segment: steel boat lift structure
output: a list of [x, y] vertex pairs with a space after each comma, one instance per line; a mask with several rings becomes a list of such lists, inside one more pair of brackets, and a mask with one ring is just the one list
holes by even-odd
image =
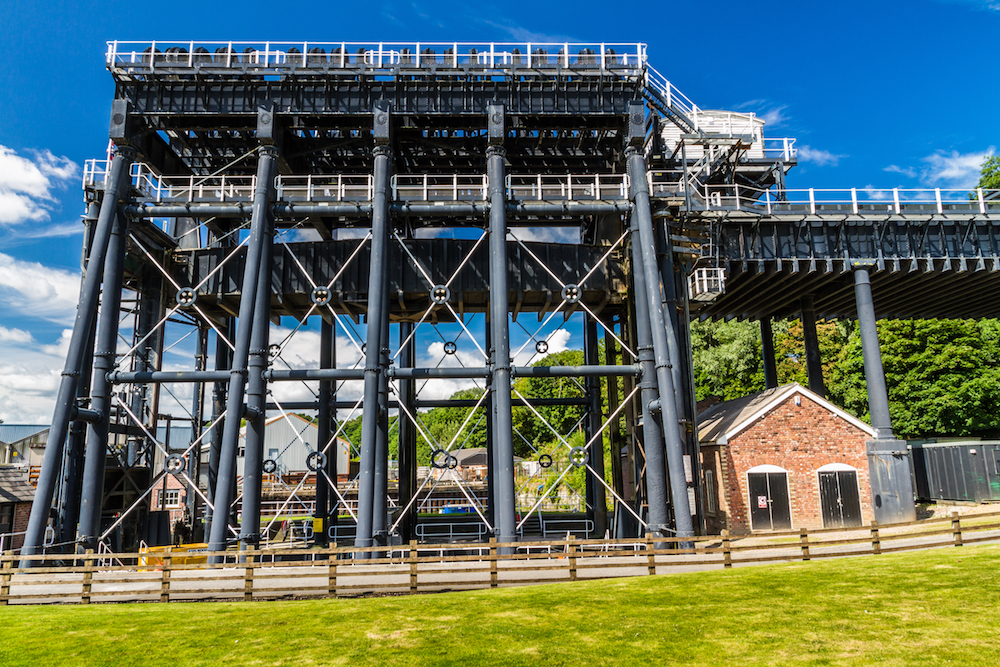
[[[419, 499], [430, 477], [418, 484], [416, 447], [430, 447], [433, 468], [447, 469], [476, 410], [450, 442], [439, 442], [421, 425], [420, 409], [446, 404], [484, 409], [490, 472], [485, 500], [459, 484], [487, 533], [506, 543], [517, 540], [542, 499], [574, 469], [585, 468], [588, 529], [598, 536], [649, 533], [683, 541], [703, 529], [688, 322], [693, 317], [750, 317], [769, 327], [771, 317], [859, 318], [875, 439], [869, 446], [878, 520], [905, 520], [913, 513], [908, 466], [892, 430], [878, 348], [871, 284], [884, 285], [892, 316], [996, 315], [1000, 205], [990, 192], [787, 190], [784, 176], [795, 163], [794, 139], [763, 137], [763, 122], [751, 115], [700, 109], [650, 66], [644, 44], [110, 42], [105, 61], [115, 81], [108, 159], [88, 162], [84, 184], [87, 206], [86, 265], [80, 300], [23, 554], [42, 553], [48, 526], [63, 549], [96, 549], [132, 522], [140, 532], [155, 490], [174, 480], [187, 488], [188, 520], [204, 522], [210, 551], [260, 544], [262, 483], [277, 465], [264, 448], [266, 419], [300, 410], [317, 414], [320, 445], [307, 453], [316, 481], [315, 516], [325, 522], [348, 513], [356, 547], [410, 540], [417, 534]], [[557, 436], [561, 475], [546, 479], [537, 503], [525, 503], [514, 473], [515, 409], [526, 409]], [[349, 493], [338, 485], [334, 445], [346, 420], [363, 415], [359, 470]], [[191, 440], [178, 445], [156, 435], [166, 419], [159, 408], [180, 386], [190, 389]], [[566, 325], [583, 329], [583, 366], [532, 366]], [[520, 395], [512, 381], [520, 377], [573, 379], [582, 397], [558, 399]], [[584, 405], [582, 446], [548, 422], [543, 407]], [[482, 390], [472, 402], [420, 398], [422, 388], [441, 381], [462, 382]], [[389, 411], [398, 413], [399, 483], [388, 493]], [[969, 286], [969, 308], [933, 296], [944, 279]], [[319, 364], [303, 364], [291, 352], [292, 341], [310, 337]], [[418, 364], [428, 340], [438, 340], [448, 363]], [[195, 353], [179, 365], [165, 360], [187, 338]], [[774, 383], [773, 350], [764, 336], [768, 384]], [[285, 386], [307, 389], [308, 400], [292, 400]], [[528, 334], [523, 346], [512, 344], [511, 327]], [[809, 384], [822, 388], [813, 365]]]

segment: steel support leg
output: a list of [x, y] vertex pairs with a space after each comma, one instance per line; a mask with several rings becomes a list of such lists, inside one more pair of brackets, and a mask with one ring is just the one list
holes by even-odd
[[377, 433], [381, 417], [379, 397], [381, 376], [386, 372], [381, 366], [382, 358], [381, 354], [383, 323], [388, 317], [385, 307], [384, 292], [387, 286], [385, 276], [388, 270], [389, 228], [389, 199], [392, 150], [385, 144], [374, 148], [374, 178], [372, 232], [368, 308], [366, 322], [365, 374], [361, 452], [358, 499], [358, 519], [355, 547], [368, 547], [373, 545], [376, 483]]
[[887, 390], [878, 337], [875, 313], [868, 269], [861, 267], [854, 270], [855, 293], [859, 327], [864, 361], [864, 367], [872, 426], [876, 433], [876, 440], [888, 440], [894, 438], [889, 408]]
[[26, 531], [22, 555], [38, 554], [41, 549], [58, 478], [69, 424], [74, 415], [76, 391], [84, 354], [88, 346], [88, 338], [92, 331], [100, 290], [103, 268], [120, 198], [128, 193], [129, 168], [135, 153], [131, 148], [120, 148], [112, 159], [105, 193], [101, 208], [86, 277], [84, 281], [65, 364], [56, 398], [52, 423]]
[[770, 317], [763, 317], [760, 321], [761, 341], [762, 361], [765, 384], [765, 388], [770, 389], [778, 386], [772, 328]]
[[[603, 480], [605, 473], [604, 438], [602, 431], [603, 419], [600, 385], [600, 376], [588, 376], [585, 380], [588, 404], [588, 411], [586, 426], [587, 439], [596, 438], [590, 449], [590, 462], [594, 472], [586, 476], [588, 487], [588, 500], [591, 504], [590, 514], [594, 524], [594, 536], [602, 538], [607, 528], [607, 503], [605, 486], [595, 476]], [[584, 364], [589, 365], [600, 365], [597, 325], [596, 321], [588, 317], [585, 322], [584, 335]], [[609, 383], [618, 381], [616, 377], [607, 377]]]
[[[417, 434], [415, 426], [400, 409], [398, 430], [399, 484], [398, 502], [401, 507], [406, 507], [418, 488], [416, 452], [417, 444]], [[400, 399], [402, 405], [409, 414], [415, 414], [414, 405], [416, 389], [416, 381], [412, 379], [399, 379]], [[399, 526], [399, 535], [404, 543], [414, 538], [416, 522], [416, 503], [414, 503], [401, 520]], [[416, 340], [411, 340], [399, 355], [401, 367], [414, 367], [416, 360]], [[399, 341], [400, 347], [410, 337], [414, 329], [413, 323], [404, 321], [399, 324]]]
[[[669, 338], [677, 338], [671, 319], [663, 313], [656, 253], [657, 244], [652, 220], [644, 157], [633, 147], [629, 147], [626, 152], [632, 202], [633, 242], [632, 253], [637, 273], [641, 268], [645, 281], [645, 303], [637, 303], [637, 313], [642, 310], [642, 304], [648, 308], [649, 325], [652, 335], [651, 341], [655, 360], [656, 383], [659, 391], [664, 440], [676, 531], [679, 537], [693, 536], [693, 524], [683, 463], [683, 447], [679, 427], [673, 377], [671, 366]], [[653, 532], [666, 528], [666, 522], [654, 520], [652, 495], [650, 495], [650, 521]], [[658, 452], [659, 447], [651, 447], [646, 443], [647, 469], [649, 468], [651, 452]], [[649, 410], [645, 400], [643, 410]], [[647, 427], [644, 420], [644, 434]], [[638, 326], [642, 330], [641, 321]]]
[[506, 204], [505, 169], [505, 151], [501, 144], [503, 139], [503, 107], [489, 104], [488, 109], [491, 136], [500, 135], [487, 150], [487, 170], [490, 205], [489, 235], [490, 265], [490, 320], [493, 357], [492, 394], [494, 413], [494, 493], [496, 504], [494, 515], [498, 541], [513, 542], [516, 535], [516, 505], [513, 460], [513, 434], [511, 388], [511, 367], [508, 314], [509, 310]]
[[[226, 408], [227, 400], [227, 382], [215, 382], [213, 386], [212, 431], [209, 435], [209, 459], [207, 479], [207, 496], [210, 506], [206, 507], [204, 530], [208, 530], [214, 514], [215, 498], [217, 486], [222, 439], [225, 426], [225, 418], [223, 414]], [[232, 368], [232, 353], [230, 349], [220, 337], [216, 334], [215, 347], [215, 371], [229, 370]], [[225, 325], [220, 328], [228, 339], [233, 340], [235, 329], [233, 319], [227, 317]]]
[[816, 326], [816, 316], [814, 302], [812, 295], [806, 295], [801, 298], [801, 319], [806, 359], [808, 383], [808, 388], [821, 397], [825, 397], [825, 389], [821, 357]]
[[[197, 517], [199, 506], [199, 496], [197, 492], [201, 474], [201, 456], [204, 446], [204, 440], [201, 436], [204, 423], [204, 385], [201, 381], [194, 384], [192, 404], [192, 432], [190, 445], [198, 442], [188, 455], [187, 474], [193, 483], [192, 487], [187, 489], [186, 504], [189, 521], [189, 542], [201, 542], [202, 538], [196, 536], [197, 526]], [[195, 367], [197, 371], [205, 371], [207, 362], [207, 349], [208, 327], [199, 323], [197, 336], [195, 356]]]
[[265, 219], [257, 280], [251, 337], [248, 362], [246, 432], [245, 443], [241, 529], [240, 538], [241, 548], [254, 548], [259, 545], [260, 536], [262, 468], [266, 419], [266, 403], [267, 381], [262, 375], [268, 364], [269, 327], [271, 292], [271, 269], [273, 250], [273, 221], [268, 213]]
[[388, 458], [388, 375], [386, 371], [389, 365], [388, 342], [388, 301], [383, 309], [386, 314], [382, 339], [379, 385], [378, 428], [376, 435], [375, 481], [373, 499], [373, 534], [376, 544], [384, 545], [388, 544], [387, 525]]
[[115, 222], [104, 267], [103, 286], [103, 297], [99, 317], [97, 339], [95, 350], [94, 372], [91, 407], [100, 415], [99, 420], [88, 425], [81, 497], [81, 507], [78, 540], [82, 549], [96, 549], [101, 526], [101, 512], [108, 442], [112, 385], [107, 376], [114, 366], [118, 335], [119, 313], [128, 221], [123, 215], [117, 215]]
[[[314, 533], [315, 544], [322, 545], [328, 544], [328, 527], [330, 511], [330, 486], [323, 472], [335, 483], [337, 474], [329, 475], [331, 459], [335, 465], [338, 448], [335, 442], [327, 451], [327, 461], [324, 470], [316, 470], [316, 492], [314, 520], [319, 522], [319, 530]], [[329, 442], [332, 434], [331, 406], [334, 380], [321, 380], [319, 384], [316, 447], [321, 452]], [[325, 318], [321, 318], [320, 344], [320, 369], [334, 368], [335, 341], [333, 321]]]
[[[270, 228], [269, 213], [277, 156], [277, 152], [272, 146], [260, 147], [250, 235], [243, 278], [235, 348], [227, 394], [227, 415], [221, 443], [218, 477], [208, 544], [208, 551], [224, 551], [227, 547], [230, 507], [233, 500], [233, 487], [236, 477], [236, 464], [241, 416], [243, 412], [244, 394], [252, 331], [259, 314], [254, 313], [264, 245], [271, 240], [266, 231]], [[257, 320], [261, 326], [267, 326], [267, 317]]]

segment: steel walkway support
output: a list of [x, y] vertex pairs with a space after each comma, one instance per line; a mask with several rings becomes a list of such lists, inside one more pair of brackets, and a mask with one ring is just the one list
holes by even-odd
[[511, 392], [511, 367], [508, 314], [509, 308], [505, 172], [505, 113], [503, 105], [487, 105], [489, 145], [487, 149], [487, 175], [490, 206], [489, 223], [489, 301], [492, 353], [492, 385], [494, 452], [494, 497], [496, 504], [494, 515], [496, 537], [501, 542], [511, 542], [515, 540], [517, 524], [513, 460], [513, 430]]
[[806, 360], [808, 384], [809, 389], [820, 396], [825, 398], [825, 385], [824, 381], [821, 356], [816, 326], [816, 315], [813, 295], [806, 295], [801, 298], [801, 320]]
[[[324, 469], [316, 470], [316, 493], [314, 519], [319, 521], [320, 530], [315, 535], [315, 544], [328, 545], [331, 489], [330, 484], [336, 484], [336, 459], [339, 447], [335, 441], [326, 450], [326, 460]], [[321, 380], [319, 383], [316, 448], [322, 452], [330, 442], [332, 434], [332, 407], [334, 380]], [[321, 316], [320, 347], [320, 369], [335, 368], [335, 343], [334, 324], [331, 318]], [[324, 478], [324, 471], [329, 479]]]
[[[271, 297], [271, 269], [273, 253], [273, 219], [269, 213], [265, 213], [262, 234], [261, 248], [256, 287], [248, 363], [246, 425], [243, 484], [242, 513], [240, 524], [240, 549], [254, 548], [259, 544], [260, 536], [261, 494], [266, 416], [267, 381], [263, 374], [268, 365], [269, 328]], [[272, 195], [269, 190], [266, 195], [269, 199]]]
[[[417, 434], [415, 426], [405, 414], [400, 414], [398, 418], [398, 449], [399, 465], [398, 504], [402, 507], [406, 507], [418, 488], [416, 451], [417, 447]], [[416, 345], [414, 339], [402, 347], [410, 337], [414, 329], [413, 322], [403, 321], [398, 325], [399, 343], [402, 349], [399, 354], [399, 367], [410, 368], [415, 367], [416, 357]], [[412, 377], [398, 380], [401, 406], [411, 415], [415, 414], [414, 402], [416, 397], [416, 382]], [[415, 502], [400, 520], [398, 532], [402, 541], [407, 542], [415, 537], [417, 506]]]
[[104, 267], [102, 303], [98, 321], [97, 339], [94, 351], [94, 374], [91, 397], [91, 409], [98, 413], [98, 420], [88, 424], [81, 494], [79, 530], [77, 540], [81, 550], [97, 549], [101, 525], [101, 508], [103, 496], [111, 405], [111, 395], [112, 385], [107, 375], [114, 367], [118, 339], [119, 317], [128, 221], [124, 215], [118, 214], [115, 219]]
[[389, 205], [392, 152], [390, 145], [390, 115], [387, 106], [376, 105], [373, 115], [376, 145], [374, 149], [372, 227], [368, 305], [367, 309], [361, 451], [358, 492], [358, 520], [355, 541], [355, 547], [373, 547], [375, 524], [376, 463], [378, 431], [381, 418], [379, 396], [383, 374], [381, 348], [383, 344], [383, 330], [387, 329], [388, 315], [385, 308], [386, 300], [389, 241]]
[[853, 269], [859, 330], [861, 339], [870, 415], [875, 437], [866, 443], [873, 508], [874, 519], [881, 523], [904, 522], [915, 520], [916, 514], [910, 470], [909, 454], [904, 441], [895, 439], [892, 429], [887, 390], [879, 343], [868, 265], [859, 263]]
[[278, 152], [273, 146], [263, 146], [258, 149], [257, 178], [253, 204], [250, 234], [243, 278], [234, 352], [227, 392], [226, 418], [219, 454], [219, 466], [213, 512], [207, 550], [217, 552], [226, 550], [229, 525], [229, 509], [233, 499], [233, 487], [236, 477], [236, 464], [241, 417], [243, 413], [245, 384], [247, 378], [251, 335], [256, 324], [268, 326], [267, 318], [260, 320], [260, 314], [254, 312], [264, 246], [268, 241], [269, 211]]
[[[65, 364], [56, 398], [52, 423], [26, 531], [22, 554], [28, 556], [40, 553], [58, 478], [70, 421], [75, 418], [77, 385], [96, 314], [102, 276], [105, 262], [120, 199], [128, 193], [129, 171], [135, 152], [131, 147], [118, 147], [111, 162], [93, 244]], [[29, 561], [23, 561], [27, 565], [33, 564]]]
[[[633, 131], [631, 143], [626, 150], [626, 156], [633, 212], [631, 217], [633, 233], [632, 258], [636, 265], [636, 272], [644, 274], [645, 302], [637, 302], [637, 312], [645, 305], [648, 309], [649, 326], [652, 334], [652, 343], [665, 449], [676, 533], [680, 537], [693, 536], [693, 524], [683, 463], [683, 445], [680, 436], [674, 380], [671, 366], [669, 337], [675, 337], [673, 348], [677, 348], [675, 331], [671, 320], [662, 310], [661, 288], [656, 256], [657, 246], [650, 205], [645, 160], [634, 144], [643, 140], [644, 132], [637, 137]], [[653, 532], [661, 532], [668, 528], [667, 522], [654, 521], [652, 497], [650, 495], [650, 527]], [[643, 115], [642, 105], [632, 103], [629, 107], [630, 122], [637, 113]], [[647, 462], [651, 448], [647, 447]], [[644, 124], [631, 122], [632, 126]]]
[[[602, 430], [603, 418], [600, 386], [602, 378], [592, 375], [585, 378], [588, 416], [585, 425], [587, 440], [596, 439], [590, 448], [590, 463], [594, 473], [586, 476], [588, 511], [589, 517], [594, 523], [594, 536], [602, 539], [607, 528], [607, 502], [605, 486], [595, 476], [603, 480], [605, 473], [604, 438]], [[597, 323], [593, 318], [587, 316], [584, 328], [584, 365], [600, 365]], [[617, 383], [617, 377], [607, 377], [608, 383]]]
[[771, 318], [763, 316], [760, 320], [761, 346], [762, 362], [765, 385], [766, 389], [776, 388], [778, 385]]

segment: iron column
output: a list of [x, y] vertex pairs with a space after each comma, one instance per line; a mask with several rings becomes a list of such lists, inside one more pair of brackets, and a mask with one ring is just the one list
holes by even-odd
[[505, 166], [505, 152], [503, 145], [505, 134], [504, 108], [500, 105], [487, 105], [490, 144], [487, 150], [487, 172], [490, 206], [489, 231], [489, 290], [492, 351], [493, 424], [494, 428], [494, 498], [497, 506], [494, 515], [497, 537], [500, 542], [513, 542], [516, 535], [516, 506], [513, 461], [513, 432], [511, 396], [511, 366], [508, 317], [509, 305], [508, 277]]
[[99, 420], [88, 425], [84, 466], [78, 541], [83, 549], [96, 549], [100, 530], [101, 506], [103, 494], [111, 404], [111, 383], [107, 376], [114, 366], [118, 335], [119, 313], [128, 221], [123, 214], [116, 215], [105, 264], [103, 280], [104, 292], [99, 316], [97, 338], [94, 355], [94, 372], [91, 408], [100, 415]]
[[[208, 544], [208, 551], [222, 551], [226, 550], [229, 522], [229, 509], [233, 499], [239, 434], [251, 339], [255, 315], [256, 296], [264, 246], [269, 240], [269, 207], [272, 196], [277, 150], [270, 146], [261, 146], [259, 154], [250, 233], [244, 270], [234, 353], [228, 386], [225, 423], [219, 457], [219, 467]], [[263, 327], [268, 323], [265, 317]]]
[[[633, 234], [633, 260], [645, 276], [645, 304], [648, 310], [660, 403], [664, 440], [676, 530], [679, 537], [693, 536], [693, 524], [683, 463], [683, 445], [680, 436], [674, 380], [671, 368], [669, 337], [677, 338], [671, 319], [665, 316], [661, 306], [660, 287], [656, 254], [657, 247], [650, 206], [644, 156], [631, 144], [626, 150], [626, 155], [633, 209], [633, 229], [637, 228], [638, 235]], [[650, 502], [650, 517], [653, 530], [662, 530], [667, 524], [653, 521], [652, 496]], [[630, 105], [630, 115], [634, 114], [641, 105]], [[641, 304], [637, 302], [637, 311], [642, 310]], [[649, 459], [649, 449], [647, 445], [647, 462]]]
[[129, 168], [135, 153], [130, 147], [119, 147], [112, 159], [86, 276], [81, 294], [68, 351], [56, 399], [52, 423], [26, 531], [22, 553], [26, 556], [38, 553], [41, 548], [58, 477], [69, 425], [75, 406], [76, 391], [84, 355], [92, 329], [99, 297], [102, 272], [96, 269], [103, 267], [120, 198], [128, 194]]
[[763, 317], [760, 321], [761, 341], [762, 361], [765, 383], [767, 389], [778, 387], [777, 380], [776, 367], [772, 329], [770, 317]]
[[[605, 463], [602, 425], [603, 421], [600, 378], [596, 376], [588, 376], [585, 381], [588, 404], [587, 411], [586, 429], [588, 440], [596, 438], [590, 449], [590, 462], [594, 472], [587, 475], [587, 497], [592, 506], [591, 512], [594, 523], [594, 535], [599, 538], [603, 537], [607, 527], [607, 505], [605, 488], [602, 482], [605, 472]], [[584, 364], [589, 365], [600, 364], [597, 323], [593, 318], [587, 316], [584, 329]], [[608, 383], [617, 382], [617, 377], [607, 377]]]
[[816, 316], [814, 302], [812, 295], [806, 295], [801, 298], [801, 319], [806, 359], [808, 383], [808, 388], [821, 397], [825, 397], [825, 390], [821, 357], [816, 327]]
[[[405, 508], [417, 490], [417, 463], [416, 458], [417, 434], [415, 426], [401, 409], [398, 416], [398, 441], [399, 475], [398, 491], [399, 505]], [[410, 340], [406, 346], [402, 347], [414, 330], [414, 323], [407, 321], [399, 322], [400, 366], [410, 368], [415, 367], [416, 355], [416, 340]], [[416, 384], [415, 379], [400, 379], [399, 384], [401, 405], [411, 415], [415, 414], [414, 407]], [[414, 504], [400, 520], [399, 531], [402, 541], [406, 542], [413, 538], [416, 522], [416, 507]]]
[[372, 231], [365, 357], [361, 455], [358, 492], [358, 518], [355, 547], [370, 547], [373, 543], [376, 482], [377, 433], [381, 416], [379, 412], [380, 376], [386, 371], [381, 366], [382, 358], [381, 354], [383, 323], [388, 317], [384, 293], [387, 287], [385, 276], [388, 266], [389, 226], [389, 199], [392, 151], [388, 144], [390, 120], [387, 106], [376, 106], [374, 113], [375, 136], [377, 144], [373, 150], [374, 164], [372, 215]]
[[266, 416], [266, 403], [267, 381], [263, 374], [268, 362], [269, 326], [271, 294], [271, 267], [273, 251], [273, 221], [269, 212], [264, 214], [265, 219], [257, 280], [248, 363], [246, 428], [244, 462], [242, 510], [240, 529], [241, 549], [247, 546], [256, 547], [259, 543], [262, 471]]
[[854, 268], [855, 293], [860, 335], [861, 339], [869, 405], [872, 426], [876, 433], [875, 440], [890, 440], [894, 438], [888, 401], [887, 388], [880, 350], [870, 279], [868, 268], [863, 266]]
[[[327, 450], [327, 460], [324, 468], [316, 470], [316, 495], [314, 521], [318, 519], [320, 523], [320, 531], [315, 536], [315, 544], [328, 544], [328, 523], [330, 512], [330, 486], [323, 473], [328, 472], [332, 458], [334, 469], [338, 449], [335, 442]], [[321, 380], [319, 384], [317, 426], [317, 451], [323, 451], [331, 440], [331, 411], [333, 380]], [[320, 368], [334, 368], [334, 328], [333, 321], [321, 316], [320, 349]], [[330, 477], [335, 483], [336, 472]]]

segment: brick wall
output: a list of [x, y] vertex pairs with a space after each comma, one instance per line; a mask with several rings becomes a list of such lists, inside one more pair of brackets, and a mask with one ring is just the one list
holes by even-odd
[[[179, 490], [179, 503], [175, 505], [168, 505], [162, 508], [169, 511], [171, 531], [173, 528], [173, 524], [183, 516], [183, 511], [186, 500], [186, 486], [184, 482], [180, 481], [173, 475], [167, 474], [164, 478], [166, 481], [166, 488], [169, 490]], [[163, 480], [159, 480], [152, 494], [152, 502], [151, 509], [158, 512], [161, 508], [161, 494], [163, 494], [164, 486]]]
[[[31, 503], [17, 503], [15, 506], [12, 530], [13, 533], [22, 533], [26, 530], [31, 508]], [[9, 547], [5, 544], [4, 548], [18, 550], [23, 546], [24, 538], [24, 534], [13, 536], [12, 545]]]
[[[767, 463], [787, 470], [792, 528], [822, 528], [818, 467], [832, 463], [845, 464], [857, 469], [863, 522], [871, 521], [871, 496], [865, 442], [872, 436], [805, 396], [793, 395], [775, 407], [755, 423], [732, 438], [727, 445], [706, 445], [701, 448], [705, 468], [715, 465], [720, 505], [725, 515], [712, 522], [719, 530], [726, 528], [735, 534], [750, 533], [751, 526], [746, 502], [747, 486], [747, 470]], [[794, 402], [797, 396], [802, 400], [799, 406]]]

